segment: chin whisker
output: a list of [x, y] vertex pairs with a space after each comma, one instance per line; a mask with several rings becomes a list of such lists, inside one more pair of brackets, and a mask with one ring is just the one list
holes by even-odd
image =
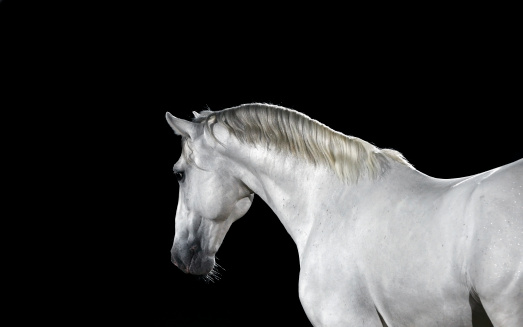
[[221, 273], [217, 270], [221, 270], [225, 271], [225, 269], [220, 265], [216, 262], [215, 263], [211, 271], [206, 275], [201, 278], [207, 283], [214, 283], [219, 280], [221, 279]]

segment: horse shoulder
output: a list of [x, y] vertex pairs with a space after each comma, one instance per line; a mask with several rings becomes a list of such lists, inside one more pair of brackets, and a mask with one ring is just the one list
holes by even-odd
[[505, 326], [513, 326], [520, 325], [523, 318], [523, 311], [520, 306], [523, 301], [523, 277], [521, 273], [523, 267], [523, 159], [510, 164], [491, 170], [479, 175], [475, 180], [475, 186], [468, 207], [468, 213], [474, 226], [467, 258], [468, 262], [467, 272], [470, 285], [479, 298], [494, 325]]
[[[481, 174], [475, 180], [476, 185], [468, 205], [468, 214], [472, 220], [473, 230], [468, 256], [468, 272], [471, 284], [485, 303], [499, 301], [499, 295], [504, 293], [511, 294], [512, 299], [521, 300], [522, 282], [521, 274], [523, 253], [523, 159]], [[520, 294], [519, 298], [514, 294]]]

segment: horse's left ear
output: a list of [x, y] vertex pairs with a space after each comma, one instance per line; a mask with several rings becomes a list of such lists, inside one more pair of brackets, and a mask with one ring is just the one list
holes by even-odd
[[175, 134], [187, 137], [192, 139], [196, 136], [198, 124], [182, 119], [178, 118], [174, 116], [168, 112], [166, 112], [166, 119], [168, 123], [175, 133]]

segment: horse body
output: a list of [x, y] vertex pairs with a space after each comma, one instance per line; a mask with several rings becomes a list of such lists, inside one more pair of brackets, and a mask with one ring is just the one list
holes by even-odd
[[[300, 285], [300, 296], [310, 320], [321, 326], [341, 326], [358, 321], [361, 326], [380, 325], [376, 315], [377, 310], [389, 326], [471, 326], [472, 309], [470, 303], [471, 292], [479, 297], [494, 324], [501, 326], [515, 326], [521, 322], [522, 292], [520, 272], [523, 267], [521, 249], [517, 242], [522, 236], [521, 196], [517, 199], [515, 193], [505, 194], [496, 187], [512, 185], [523, 185], [521, 177], [517, 180], [503, 181], [508, 177], [523, 176], [523, 160], [495, 171], [479, 174], [471, 178], [448, 180], [435, 179], [396, 164], [379, 182], [354, 186], [328, 207], [338, 209], [328, 214], [319, 212], [301, 262]], [[324, 322], [329, 311], [324, 301], [331, 303], [333, 321]], [[503, 209], [494, 207], [502, 201], [507, 202]], [[342, 222], [333, 226], [332, 221]], [[339, 316], [347, 318], [339, 322]], [[358, 311], [352, 307], [356, 303]]]
[[250, 146], [231, 134], [230, 129], [217, 122], [210, 129], [204, 128], [201, 122], [190, 123], [168, 116], [171, 127], [191, 143], [190, 155], [182, 156], [174, 170], [183, 170], [187, 179], [181, 186], [176, 221], [176, 234], [172, 252], [173, 262], [186, 272], [200, 274], [208, 272], [214, 263], [214, 256], [231, 224], [248, 210], [254, 194], [258, 194], [272, 209], [296, 244], [300, 261], [299, 296], [307, 316], [314, 326], [457, 326], [472, 326], [472, 301], [481, 301], [494, 326], [519, 326], [523, 321], [523, 295], [521, 273], [523, 266], [523, 160], [471, 177], [454, 179], [437, 179], [424, 174], [394, 157], [379, 155], [376, 159], [380, 168], [378, 176], [374, 178], [364, 171], [356, 182], [349, 183], [331, 168], [282, 151], [270, 143], [265, 146]]

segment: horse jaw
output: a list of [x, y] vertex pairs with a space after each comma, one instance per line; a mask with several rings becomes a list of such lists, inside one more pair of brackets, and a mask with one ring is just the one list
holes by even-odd
[[175, 241], [171, 250], [171, 260], [178, 268], [186, 273], [196, 275], [207, 275], [213, 270], [215, 263], [215, 255], [219, 249], [232, 223], [242, 217], [249, 210], [255, 194], [251, 194], [239, 200], [235, 205], [233, 210], [225, 220], [217, 221], [199, 218], [203, 220], [198, 229], [199, 233], [189, 241], [189, 238], [180, 240], [175, 237]]

